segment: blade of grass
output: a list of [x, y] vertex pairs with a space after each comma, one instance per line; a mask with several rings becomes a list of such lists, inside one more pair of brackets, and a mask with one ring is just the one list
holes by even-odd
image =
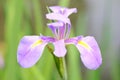
[[[42, 71], [43, 75], [44, 73], [45, 79], [45, 80], [49, 80], [53, 77], [51, 76], [54, 74], [53, 71], [53, 67], [54, 65], [53, 64], [54, 62], [52, 58], [53, 58], [51, 54], [47, 49], [46, 47], [43, 54], [43, 55], [40, 60], [39, 63], [40, 69], [39, 67], [40, 70], [38, 71]], [[53, 73], [53, 74], [52, 74], [52, 73]]]
[[85, 13], [80, 13], [79, 12], [78, 17], [76, 24], [75, 30], [75, 34], [80, 35], [84, 35], [86, 32], [87, 27], [86, 22], [86, 17]]
[[87, 72], [86, 77], [87, 75], [86, 80], [90, 80], [88, 79], [93, 80], [101, 80], [100, 77], [100, 70], [94, 70], [96, 71], [92, 70], [87, 70]]
[[17, 53], [16, 49], [17, 51], [18, 37], [20, 32], [20, 28], [21, 24], [20, 26], [22, 19], [23, 4], [23, 0], [13, 0], [9, 1], [7, 0], [6, 5], [6, 17], [5, 21], [6, 19], [5, 24], [6, 22], [5, 27], [6, 25], [5, 30], [5, 35], [7, 47], [6, 62], [6, 67], [4, 75], [4, 80], [9, 80], [9, 79], [13, 80], [17, 80], [17, 73], [18, 69], [16, 57], [16, 51]]
[[67, 47], [68, 51], [68, 57], [67, 55], [68, 59], [68, 66], [67, 64], [68, 68], [68, 79], [71, 80], [82, 80], [80, 69], [81, 69], [80, 65], [80, 61], [78, 60], [80, 60], [80, 56], [77, 51], [75, 47], [76, 46], [70, 45]]
[[[21, 75], [19, 76], [21, 76], [21, 80], [33, 80], [29, 77], [31, 77], [29, 69], [24, 68], [26, 69], [21, 68], [20, 71]], [[32, 77], [33, 77], [33, 76], [32, 75]]]
[[[118, 64], [119, 62], [119, 58], [120, 57], [116, 56], [113, 55], [111, 59], [111, 65], [110, 69], [112, 80], [120, 80], [120, 64]], [[117, 52], [118, 51], [114, 51], [113, 49], [113, 53]]]
[[38, 0], [32, 0], [34, 9], [32, 10], [34, 10], [35, 24], [35, 30], [36, 34], [42, 33], [44, 29], [43, 21], [42, 16], [41, 8], [40, 1]]
[[[80, 56], [75, 46], [73, 45], [69, 45], [67, 46], [68, 52], [68, 57], [67, 55], [68, 61], [68, 66], [67, 64], [68, 68], [68, 79], [71, 80], [82, 80], [81, 74], [80, 69], [81, 71], [80, 62]], [[75, 35], [72, 29], [71, 34], [71, 36], [74, 36]]]
[[[43, 75], [36, 66], [32, 66], [34, 67], [30, 68], [31, 76], [34, 76], [33, 79], [38, 80], [47, 80], [45, 79], [44, 79]], [[46, 75], [45, 77], [47, 77]]]

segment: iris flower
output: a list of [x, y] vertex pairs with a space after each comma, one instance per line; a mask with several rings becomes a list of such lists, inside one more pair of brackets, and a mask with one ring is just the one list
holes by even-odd
[[46, 18], [50, 20], [51, 20], [55, 21], [47, 24], [48, 26], [52, 31], [54, 35], [54, 37], [39, 35], [41, 36], [25, 36], [21, 39], [18, 47], [17, 56], [18, 63], [23, 67], [26, 68], [28, 68], [32, 66], [37, 63], [37, 62], [40, 58], [41, 57], [45, 47], [48, 43], [52, 43], [54, 46], [54, 52], [53, 52], [56, 57], [64, 57], [66, 55], [67, 51], [65, 46], [71, 44], [75, 45], [79, 52], [80, 52], [80, 56], [82, 61], [85, 66], [89, 69], [95, 70], [96, 69], [101, 65], [102, 61], [100, 49], [94, 37], [90, 36], [82, 37], [84, 36], [79, 36], [71, 38], [69, 38], [70, 31], [71, 27], [71, 23], [69, 18], [68, 18], [70, 14], [78, 12], [76, 8], [71, 8], [71, 9], [58, 6], [53, 6], [48, 8], [53, 12], [51, 13], [46, 14]]

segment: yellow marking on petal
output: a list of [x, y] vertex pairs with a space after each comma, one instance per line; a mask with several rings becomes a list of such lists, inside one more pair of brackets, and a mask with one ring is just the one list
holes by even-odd
[[37, 40], [36, 42], [32, 44], [31, 48], [33, 48], [43, 43], [43, 41], [41, 40]]
[[78, 44], [82, 46], [88, 50], [91, 50], [91, 48], [86, 42], [82, 41], [78, 41]]

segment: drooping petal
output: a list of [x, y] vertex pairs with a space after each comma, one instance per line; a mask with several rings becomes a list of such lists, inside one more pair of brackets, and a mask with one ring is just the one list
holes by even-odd
[[94, 37], [89, 36], [87, 37], [86, 37], [82, 39], [79, 41], [78, 40], [78, 44], [76, 46], [81, 54], [81, 56], [80, 56], [82, 61], [87, 68], [89, 69], [93, 69], [94, 70], [98, 68], [101, 64], [102, 63], [102, 59], [100, 49], [95, 39], [94, 38]]
[[94, 70], [98, 68], [101, 64], [102, 63], [102, 59], [100, 49], [95, 39], [93, 39], [95, 38], [90, 36], [86, 37], [80, 36], [78, 37], [72, 38], [65, 40], [65, 43], [68, 44], [74, 44], [77, 48], [81, 54], [80, 56], [83, 63], [88, 69], [93, 69]]
[[59, 40], [53, 43], [54, 45], [55, 50], [54, 53], [57, 57], [64, 57], [66, 53], [66, 50], [64, 40], [62, 39], [63, 40]]
[[48, 13], [50, 14], [46, 14], [46, 18], [52, 20], [56, 20], [61, 21], [65, 23], [71, 24], [69, 18], [68, 18], [65, 16], [61, 14], [53, 13]]
[[41, 39], [40, 38], [39, 36], [24, 36], [21, 40], [19, 44], [17, 54], [17, 58], [18, 62], [22, 67], [27, 68], [32, 66], [38, 61], [42, 54], [45, 46], [46, 46], [47, 43], [43, 43], [45, 42]]

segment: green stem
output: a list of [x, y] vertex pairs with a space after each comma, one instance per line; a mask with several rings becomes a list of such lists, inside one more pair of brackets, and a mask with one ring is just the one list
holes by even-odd
[[65, 60], [65, 57], [56, 57], [53, 53], [53, 49], [51, 49], [48, 45], [47, 47], [48, 49], [52, 54], [54, 58], [55, 63], [60, 76], [63, 80], [67, 80], [67, 72]]
[[63, 60], [64, 74], [64, 80], [67, 80], [67, 72], [66, 65], [65, 58], [64, 56], [62, 60]]

